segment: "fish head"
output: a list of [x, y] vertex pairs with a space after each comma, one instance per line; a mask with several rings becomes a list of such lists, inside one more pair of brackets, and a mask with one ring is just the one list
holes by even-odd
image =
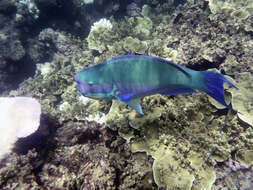
[[75, 76], [75, 80], [77, 83], [77, 88], [81, 93], [83, 96], [88, 97], [94, 99], [104, 99], [113, 98], [111, 94], [112, 94], [113, 86], [111, 83], [105, 82], [105, 80], [99, 71], [93, 70], [95, 69], [88, 69], [90, 68], [83, 70], [76, 74]]

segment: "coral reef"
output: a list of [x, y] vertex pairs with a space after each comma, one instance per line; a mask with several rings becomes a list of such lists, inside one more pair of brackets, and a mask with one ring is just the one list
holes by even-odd
[[217, 13], [225, 14], [224, 13], [228, 14], [233, 20], [234, 18], [235, 26], [244, 28], [244, 30], [249, 31], [253, 31], [252, 22], [253, 13], [252, 15], [253, 5], [253, 1], [251, 0], [239, 0], [235, 1], [231, 0], [221, 1], [223, 0], [207, 0], [209, 3], [209, 7], [212, 13], [216, 14]]
[[[155, 180], [159, 186], [167, 186], [168, 189], [198, 189], [203, 188], [210, 189], [216, 178], [214, 167], [216, 162], [222, 162], [231, 157], [231, 153], [246, 146], [252, 147], [252, 143], [250, 140], [242, 141], [243, 136], [251, 134], [251, 127], [248, 132], [243, 132], [244, 129], [238, 123], [236, 116], [231, 114], [217, 118], [213, 116], [212, 109], [206, 98], [203, 100], [203, 95], [187, 96], [178, 96], [174, 99], [158, 95], [144, 98], [144, 110], [146, 114], [144, 117], [140, 117], [133, 111], [129, 112], [124, 105], [111, 106], [117, 111], [110, 111], [107, 117], [107, 126], [120, 126], [120, 134], [127, 140], [131, 139], [131, 148], [133, 152], [145, 152], [150, 155], [155, 159], [153, 167]], [[233, 136], [237, 132], [237, 137]], [[202, 102], [201, 106], [198, 102]]]
[[16, 16], [15, 18], [17, 22], [23, 22], [28, 19], [26, 18], [24, 17], [30, 17], [34, 19], [38, 19], [39, 17], [39, 12], [40, 12], [33, 0], [20, 0], [16, 2], [17, 10]]
[[[0, 122], [1, 120], [0, 127], [1, 134], [0, 141], [1, 146], [0, 151], [0, 160], [8, 153], [12, 151], [13, 146], [18, 139], [19, 138], [27, 137], [33, 133], [38, 129], [40, 123], [40, 119], [41, 109], [39, 102], [32, 98], [26, 97], [17, 97], [13, 98], [7, 97], [0, 97]], [[29, 109], [26, 108], [29, 107]]]
[[[41, 42], [38, 38], [37, 34], [46, 28], [51, 28], [77, 35], [82, 38], [86, 36], [89, 31], [91, 25], [96, 21], [103, 17], [109, 18], [111, 15], [116, 14], [120, 17], [125, 14], [125, 11], [127, 4], [133, 1], [114, 1], [98, 0], [94, 1], [88, 0], [64, 0], [60, 1], [54, 0], [0, 0], [0, 27], [1, 25], [0, 37], [0, 94], [7, 95], [9, 90], [17, 88], [20, 82], [29, 77], [34, 75], [35, 71], [35, 64], [39, 63], [50, 62], [52, 59], [54, 53], [54, 47], [51, 47], [52, 42]], [[144, 2], [139, 2], [137, 7], [140, 7]]]
[[[215, 169], [215, 163], [221, 163], [230, 157], [233, 152], [245, 146], [240, 139], [245, 139], [244, 136], [250, 136], [253, 129], [249, 127], [245, 133], [236, 116], [231, 115], [219, 117], [213, 116], [214, 108], [196, 105], [188, 106], [186, 102], [193, 104], [189, 99], [185, 99], [178, 102], [168, 103], [167, 98], [163, 98], [159, 96], [144, 98], [143, 102], [148, 102], [146, 106], [146, 111], [147, 115], [140, 117], [133, 112], [129, 112], [123, 104], [117, 102], [113, 102], [110, 112], [106, 115], [106, 122], [107, 126], [115, 130], [119, 127], [119, 134], [129, 142], [132, 142], [132, 152], [146, 152], [155, 159], [153, 167], [156, 183], [162, 186], [173, 189], [177, 188], [182, 189], [199, 189], [203, 187], [210, 189], [216, 178]], [[220, 15], [221, 18], [217, 18], [210, 21], [204, 11], [200, 17], [205, 26], [211, 25], [208, 30], [197, 24], [201, 19], [194, 19], [192, 12], [197, 11], [197, 6], [189, 6], [187, 11], [179, 11], [168, 25], [164, 27], [157, 27], [155, 31], [159, 34], [167, 34], [167, 40], [162, 40], [166, 47], [172, 47], [176, 49], [179, 56], [173, 58], [184, 64], [184, 60], [191, 60], [191, 67], [198, 69], [220, 67], [221, 70], [234, 77], [238, 82], [237, 72], [250, 69], [250, 61], [246, 61], [247, 54], [240, 56], [233, 62], [228, 61], [232, 57], [237, 56], [239, 52], [232, 51], [235, 47], [233, 42], [240, 46], [244, 43], [247, 47], [243, 48], [247, 52], [252, 48], [251, 41], [247, 35], [241, 33], [239, 37], [233, 36], [229, 38], [228, 30], [223, 30], [222, 26], [227, 24], [222, 22], [218, 28], [214, 27], [217, 21], [221, 21], [224, 16]], [[246, 99], [237, 102], [237, 104], [249, 103], [251, 97], [247, 96], [248, 93], [239, 90], [234, 92], [241, 93]], [[246, 142], [249, 151], [252, 147], [252, 143], [249, 138]], [[230, 32], [237, 31], [237, 27], [233, 25], [228, 23], [231, 28]], [[191, 110], [188, 117], [182, 110]], [[159, 55], [162, 51], [158, 49], [154, 55]], [[203, 99], [199, 100], [195, 96], [194, 100], [203, 103]], [[211, 35], [215, 41], [210, 41], [208, 35]], [[231, 103], [240, 110], [234, 101]], [[192, 30], [193, 26], [201, 28]], [[248, 112], [246, 117], [252, 118]], [[236, 138], [233, 134], [237, 134], [241, 132]], [[237, 62], [244, 62], [239, 66]], [[204, 109], [199, 113], [197, 113], [199, 109]], [[183, 133], [186, 129], [190, 133]], [[252, 60], [252, 56], [248, 55], [249, 59]], [[183, 177], [177, 179], [177, 176], [185, 176]], [[203, 149], [208, 144], [206, 151]], [[176, 104], [178, 108], [171, 106]], [[192, 149], [188, 147], [198, 146]], [[182, 180], [179, 182], [173, 182], [176, 180]], [[177, 119], [179, 125], [177, 130]], [[201, 43], [201, 48], [197, 45]], [[182, 106], [180, 102], [185, 102]], [[231, 97], [236, 98], [235, 94]], [[238, 83], [239, 88], [242, 86]], [[153, 105], [155, 101], [157, 105]], [[165, 113], [169, 113], [167, 117]], [[169, 132], [171, 129], [171, 137]], [[239, 113], [239, 118], [242, 118]], [[194, 57], [187, 57], [194, 55]], [[169, 121], [171, 118], [171, 125]], [[233, 146], [237, 144], [238, 147]]]
[[231, 89], [230, 91], [232, 91], [232, 101], [233, 107], [237, 110], [239, 110], [238, 117], [243, 121], [252, 126], [253, 126], [253, 93], [252, 95], [253, 87], [253, 75], [248, 72], [242, 72], [244, 73], [240, 73], [236, 74], [236, 79], [238, 87], [239, 85], [240, 90], [235, 91]]
[[[238, 14], [237, 16], [241, 16], [243, 18], [247, 17], [246, 12], [247, 11], [251, 11], [253, 7], [253, 1], [251, 0], [239, 0], [235, 1], [231, 0], [221, 1], [223, 0], [207, 0], [209, 3], [210, 11], [211, 9], [212, 13], [222, 12], [223, 10], [228, 9], [236, 11], [232, 13], [232, 16], [236, 16], [236, 13]], [[241, 13], [240, 15], [237, 11], [239, 10], [240, 11], [245, 11], [245, 13]]]
[[94, 23], [91, 28], [90, 32], [87, 38], [89, 48], [92, 49], [99, 51], [101, 53], [107, 49], [106, 45], [108, 45], [112, 40], [116, 38], [113, 34], [112, 29], [113, 26], [112, 25], [110, 21], [103, 18], [103, 19], [100, 20]]
[[252, 167], [250, 168], [243, 166], [243, 164], [231, 158], [226, 161], [220, 164], [219, 167], [215, 166], [216, 176], [216, 181], [212, 188], [212, 190], [225, 189], [237, 189], [242, 188], [240, 189], [250, 190], [252, 187]]
[[[253, 46], [252, 33], [243, 26], [245, 22], [251, 23], [251, 15], [242, 19], [238, 19], [224, 9], [211, 13], [207, 3], [203, 1], [188, 3], [174, 7], [174, 1], [150, 1], [142, 7], [142, 1], [137, 1], [128, 8], [128, 14], [133, 16], [126, 16], [119, 21], [114, 18], [107, 19], [107, 28], [101, 27], [95, 34], [96, 27], [90, 33], [87, 39], [80, 39], [60, 28], [48, 27], [40, 31], [36, 37], [29, 40], [30, 43], [19, 43], [30, 46], [25, 51], [36, 66], [35, 75], [22, 82], [18, 89], [11, 92], [11, 96], [25, 95], [39, 99], [42, 107], [42, 121], [38, 133], [31, 137], [17, 143], [17, 148], [0, 163], [0, 189], [24, 189], [34, 188], [43, 189], [134, 189], [197, 189], [242, 189], [249, 190], [252, 185], [252, 172], [253, 127], [245, 124], [243, 115], [251, 119], [250, 104], [243, 104], [252, 100], [250, 91], [253, 72], [252, 64], [253, 60], [252, 53]], [[109, 102], [86, 99], [75, 89], [74, 74], [85, 67], [100, 63], [105, 60], [128, 52], [140, 54], [144, 53], [169, 59], [193, 69], [202, 70], [215, 68], [234, 79], [241, 90], [235, 91], [226, 90], [231, 94], [231, 103], [242, 115], [214, 106], [205, 94], [184, 95], [173, 97], [157, 95], [146, 97], [142, 100], [143, 109], [146, 114], [141, 116], [118, 101]], [[74, 9], [83, 12], [78, 15], [84, 19], [76, 20], [73, 30], [83, 25], [88, 26], [98, 20], [98, 16], [109, 10], [109, 14], [122, 8], [122, 3], [109, 3], [95, 0], [92, 4], [81, 4], [77, 1], [73, 1]], [[36, 0], [41, 15], [45, 14], [41, 1]], [[91, 5], [96, 7], [93, 12], [88, 11]], [[58, 7], [62, 3], [54, 5], [52, 0], [51, 7]], [[15, 39], [21, 41], [18, 34]], [[91, 29], [86, 27], [81, 31]]]

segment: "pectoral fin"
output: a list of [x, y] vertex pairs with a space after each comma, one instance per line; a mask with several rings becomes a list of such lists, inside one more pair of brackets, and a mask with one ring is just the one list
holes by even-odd
[[139, 113], [143, 115], [144, 114], [138, 98], [132, 99], [132, 94], [126, 94], [120, 93], [119, 91], [115, 93], [115, 98], [125, 103], [131, 108], [138, 112]]
[[133, 99], [127, 102], [125, 102], [128, 106], [135, 110], [139, 113], [143, 115], [144, 114], [142, 110], [142, 108], [140, 104], [139, 99]]

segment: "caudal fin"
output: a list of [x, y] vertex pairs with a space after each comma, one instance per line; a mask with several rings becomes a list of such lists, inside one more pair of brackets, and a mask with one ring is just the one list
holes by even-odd
[[235, 85], [225, 78], [222, 74], [210, 71], [205, 71], [201, 72], [203, 73], [205, 83], [205, 87], [204, 91], [213, 98], [220, 103], [225, 106], [229, 109], [236, 111], [230, 106], [232, 105], [227, 105], [225, 101], [224, 91], [223, 84], [224, 82], [233, 87], [237, 89], [238, 89]]

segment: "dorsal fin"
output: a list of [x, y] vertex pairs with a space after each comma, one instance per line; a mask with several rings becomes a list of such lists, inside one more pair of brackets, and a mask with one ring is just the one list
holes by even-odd
[[186, 71], [184, 67], [171, 61], [160, 58], [157, 58], [161, 60], [160, 61], [164, 62], [173, 66], [177, 68], [189, 77], [191, 77], [191, 74], [190, 73]]
[[152, 56], [142, 55], [137, 55], [129, 54], [131, 55], [126, 55], [115, 57], [111, 59], [104, 62], [105, 63], [112, 63], [119, 60], [130, 59], [137, 59], [135, 58], [144, 59], [148, 59], [156, 61], [159, 61], [170, 65], [176, 68], [181, 71], [186, 75], [189, 77], [191, 77], [191, 74], [190, 73], [186, 71], [184, 67], [173, 62], [162, 58]]

